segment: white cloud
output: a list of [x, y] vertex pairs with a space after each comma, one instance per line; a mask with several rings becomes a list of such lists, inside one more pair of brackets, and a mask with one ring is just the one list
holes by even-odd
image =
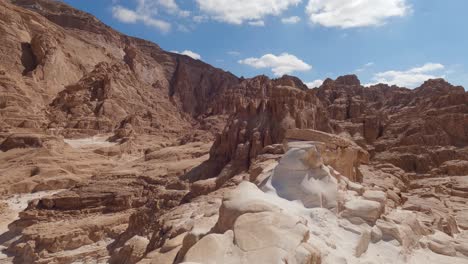
[[168, 32], [171, 28], [171, 24], [163, 20], [152, 18], [151, 16], [134, 11], [121, 6], [116, 6], [112, 8], [113, 17], [120, 21], [124, 23], [130, 23], [143, 22], [145, 25], [157, 28], [158, 29], [163, 32]]
[[161, 6], [167, 9], [167, 10], [172, 11], [174, 12], [179, 10], [179, 8], [175, 1], [176, 0], [157, 0], [157, 3]]
[[172, 51], [171, 52], [184, 55], [188, 56], [194, 59], [199, 60], [201, 59], [201, 55], [192, 51], [188, 50], [183, 50], [185, 51], [179, 52], [174, 50]]
[[387, 19], [393, 17], [403, 17], [411, 12], [411, 7], [407, 4], [407, 0], [309, 0], [306, 10], [311, 22], [317, 24], [328, 27], [352, 28], [356, 27], [375, 26], [384, 24]]
[[117, 19], [122, 22], [127, 23], [136, 23], [139, 19], [138, 14], [135, 14], [137, 13], [133, 11], [120, 6], [116, 6], [112, 8], [113, 17]]
[[191, 15], [190, 11], [182, 10], [179, 7], [175, 1], [176, 0], [137, 0], [139, 4], [139, 6], [143, 6], [146, 10], [152, 10], [157, 11], [159, 6], [160, 7], [164, 10], [170, 14], [174, 14], [178, 15], [182, 17], [187, 17]]
[[248, 24], [252, 26], [256, 26], [261, 27], [265, 26], [265, 24], [263, 20], [257, 20], [255, 21], [249, 21]]
[[361, 67], [355, 70], [355, 72], [362, 72], [371, 67], [374, 65], [374, 62], [369, 62], [365, 64]]
[[238, 63], [248, 65], [258, 69], [263, 68], [271, 68], [273, 73], [277, 76], [281, 76], [285, 74], [290, 74], [295, 71], [307, 71], [313, 68], [312, 67], [300, 59], [293, 55], [287, 53], [283, 53], [278, 56], [272, 54], [268, 54], [264, 55], [260, 58], [247, 58], [243, 60], [239, 60]]
[[291, 6], [299, 4], [302, 0], [196, 0], [201, 11], [205, 13], [214, 19], [220, 21], [239, 25], [247, 21], [258, 21], [269, 15], [279, 15]]
[[301, 18], [297, 16], [292, 16], [287, 18], [282, 18], [281, 21], [283, 24], [296, 24], [301, 21]]
[[176, 0], [135, 0], [137, 3], [135, 10], [134, 10], [118, 5], [112, 7], [112, 11], [113, 17], [120, 21], [124, 23], [134, 23], [141, 22], [148, 26], [154, 27], [158, 29], [163, 32], [168, 32], [171, 28], [171, 24], [168, 22], [154, 17], [158, 14], [159, 8], [166, 12], [173, 15], [177, 15], [182, 17], [186, 17], [190, 16], [190, 11], [181, 10], [175, 1]]
[[323, 84], [323, 80], [317, 79], [319, 80], [313, 80], [315, 81], [305, 83], [308, 88], [313, 89], [311, 88], [316, 88], [322, 85]]
[[373, 83], [367, 84], [367, 86], [379, 83], [383, 83], [391, 85], [395, 85], [403, 87], [414, 88], [418, 86], [428, 79], [443, 78], [444, 76], [439, 74], [445, 67], [444, 65], [437, 63], [427, 63], [420, 67], [416, 67], [405, 71], [398, 71], [394, 70], [383, 72], [378, 73], [374, 75], [373, 79]]

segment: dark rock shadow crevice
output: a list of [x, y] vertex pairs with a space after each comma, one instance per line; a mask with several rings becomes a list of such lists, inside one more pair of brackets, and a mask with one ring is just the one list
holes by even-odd
[[22, 43], [21, 44], [21, 62], [24, 68], [23, 73], [22, 71], [23, 77], [27, 75], [31, 72], [35, 70], [38, 65], [37, 59], [33, 52], [32, 48], [30, 43], [24, 42]]

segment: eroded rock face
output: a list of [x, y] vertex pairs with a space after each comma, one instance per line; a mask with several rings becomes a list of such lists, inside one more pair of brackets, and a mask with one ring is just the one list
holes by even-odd
[[[120, 34], [89, 15], [60, 2], [45, 0], [0, 1], [0, 150], [0, 212], [8, 217], [0, 219], [1, 251], [9, 254], [5, 261], [24, 263], [180, 263], [184, 261], [236, 263], [466, 263], [468, 238], [467, 119], [467, 93], [460, 87], [453, 86], [442, 80], [429, 80], [416, 90], [380, 85], [364, 88], [355, 75], [325, 81], [319, 89], [309, 90], [297, 77], [288, 76], [272, 80], [265, 76], [243, 79], [186, 56], [166, 52], [153, 43]], [[27, 207], [23, 198], [36, 196]], [[12, 196], [19, 193], [20, 207]], [[50, 192], [51, 196], [40, 196], [43, 191]]]
[[335, 133], [344, 133], [371, 153], [373, 159], [381, 163], [391, 163], [407, 171], [419, 173], [428, 173], [448, 160], [456, 160], [462, 155], [466, 161], [466, 154], [462, 149], [468, 145], [467, 129], [466, 125], [468, 116], [468, 93], [461, 87], [452, 85], [441, 79], [429, 80], [419, 87], [413, 90], [394, 86], [380, 85], [369, 87], [362, 87], [356, 76], [344, 76], [335, 80], [327, 79], [320, 88], [314, 90], [317, 96], [328, 110]]
[[[452, 237], [439, 231], [434, 231], [421, 223], [423, 219], [414, 212], [408, 210], [394, 209], [386, 206], [388, 198], [383, 191], [378, 190], [379, 186], [367, 187], [351, 182], [337, 172], [332, 175], [332, 167], [325, 171], [316, 146], [309, 142], [302, 145], [292, 144], [277, 166], [271, 173], [270, 179], [261, 190], [252, 183], [243, 182], [235, 189], [226, 194], [221, 205], [217, 222], [211, 229], [206, 229], [195, 239], [185, 239], [177, 262], [211, 263], [317, 263], [417, 263], [427, 260], [427, 256], [431, 256], [431, 263], [462, 263], [466, 261], [463, 236]], [[333, 192], [327, 188], [333, 189], [336, 194], [333, 207], [323, 203], [322, 191], [329, 195]], [[303, 186], [314, 186], [318, 187], [304, 190]], [[297, 191], [288, 193], [288, 189]], [[194, 236], [186, 234], [186, 238]], [[312, 199], [316, 203], [309, 203]]]
[[323, 159], [326, 164], [331, 166], [342, 174], [349, 178], [351, 181], [358, 182], [362, 182], [362, 176], [358, 168], [362, 164], [369, 162], [369, 156], [367, 152], [352, 141], [345, 138], [315, 130], [305, 129], [292, 129], [286, 131], [286, 140], [290, 142], [297, 140], [319, 142], [318, 146], [323, 154]]
[[[239, 82], [238, 78], [231, 74], [185, 56], [163, 51], [156, 44], [123, 35], [106, 26], [89, 14], [76, 10], [65, 4], [46, 0], [13, 1], [14, 5], [2, 1], [2, 36], [1, 40], [4, 44], [0, 52], [5, 59], [0, 63], [0, 71], [4, 73], [0, 78], [0, 109], [3, 122], [13, 127], [54, 129], [67, 136], [81, 136], [113, 131], [122, 122], [130, 117], [134, 118], [133, 127], [139, 132], [182, 132], [195, 123], [202, 127], [205, 118], [215, 115], [231, 114], [234, 110], [221, 101], [222, 95]], [[211, 118], [214, 127], [224, 126], [225, 118]], [[211, 127], [205, 125], [207, 130], [211, 131]]]
[[[294, 128], [310, 128], [325, 131], [332, 131], [327, 120], [327, 115], [318, 99], [309, 91], [304, 91], [299, 83], [287, 80], [291, 77], [285, 77], [275, 80], [271, 80], [264, 76], [260, 76], [252, 79], [244, 80], [239, 86], [232, 89], [232, 94], [227, 94], [228, 101], [235, 104], [235, 113], [231, 117], [223, 131], [217, 138], [212, 148], [209, 161], [206, 165], [203, 174], [199, 173], [189, 177], [194, 181], [211, 177], [228, 178], [249, 167], [253, 159], [262, 153], [264, 147], [273, 144], [281, 144], [285, 138], [286, 130]], [[283, 86], [285, 83], [297, 86]]]

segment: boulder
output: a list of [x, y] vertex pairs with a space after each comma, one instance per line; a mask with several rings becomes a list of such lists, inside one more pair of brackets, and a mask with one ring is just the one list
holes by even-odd
[[344, 203], [344, 210], [340, 213], [341, 217], [348, 218], [346, 219], [360, 218], [370, 223], [375, 223], [382, 213], [382, 205], [378, 202], [361, 199], [353, 199]]
[[273, 212], [277, 212], [281, 209], [268, 201], [271, 199], [267, 196], [252, 183], [244, 181], [234, 190], [226, 194], [221, 205], [219, 213], [219, 219], [215, 228], [218, 233], [223, 233], [232, 228], [238, 217], [246, 213], [255, 213], [268, 211]]
[[280, 160], [264, 190], [271, 187], [277, 195], [290, 201], [300, 200], [306, 208], [322, 207], [325, 208], [337, 208], [337, 189], [338, 191], [337, 179], [332, 176], [329, 169], [323, 165], [321, 156], [314, 144], [304, 145], [299, 148], [297, 144], [289, 146], [292, 147]]
[[385, 192], [373, 190], [366, 190], [363, 194], [363, 198], [367, 200], [379, 202], [383, 206], [385, 205], [387, 198]]
[[358, 169], [359, 165], [369, 162], [369, 156], [367, 152], [351, 140], [335, 135], [319, 131], [308, 129], [291, 129], [286, 131], [286, 139], [289, 141], [295, 141], [299, 140], [304, 141], [309, 141], [320, 142], [319, 147], [324, 163], [332, 167], [343, 175], [349, 178], [351, 181], [358, 182], [362, 181], [362, 179]]
[[139, 236], [135, 236], [125, 242], [124, 246], [121, 248], [117, 254], [117, 257], [109, 262], [111, 263], [134, 264], [141, 260], [146, 252], [146, 249], [149, 243], [149, 241], [147, 238]]

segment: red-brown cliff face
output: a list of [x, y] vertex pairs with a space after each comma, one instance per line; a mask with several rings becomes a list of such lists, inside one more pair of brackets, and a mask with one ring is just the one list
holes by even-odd
[[228, 177], [240, 171], [247, 169], [250, 165], [250, 161], [262, 153], [265, 146], [282, 143], [287, 129], [298, 128], [308, 128], [331, 132], [326, 111], [317, 97], [297, 78], [287, 76], [277, 79], [271, 80], [264, 75], [250, 79], [244, 80], [236, 87], [223, 95], [226, 103], [231, 102], [228, 107], [234, 111], [222, 133], [218, 136], [210, 152], [210, 160], [202, 172], [191, 178], [191, 180], [197, 180], [217, 176], [225, 166], [229, 164], [222, 177]]
[[[226, 164], [236, 156], [243, 156], [243, 167], [269, 143], [281, 143], [286, 128], [311, 128], [345, 134], [370, 151], [375, 159], [391, 162], [409, 171], [425, 173], [446, 161], [465, 157], [466, 153], [439, 146], [465, 147], [467, 143], [467, 95], [462, 87], [454, 87], [442, 80], [431, 80], [414, 90], [392, 86], [380, 85], [364, 88], [355, 76], [343, 76], [334, 81], [329, 79], [319, 88], [310, 92], [299, 79], [288, 76], [275, 80], [269, 80], [265, 77], [241, 80], [233, 75], [186, 56], [165, 52], [153, 43], [123, 35], [103, 24], [90, 15], [60, 3], [43, 0], [16, 0], [14, 4], [35, 11], [34, 13], [3, 2], [3, 16], [8, 26], [2, 28], [3, 54], [9, 54], [2, 62], [2, 122], [6, 126], [57, 130], [67, 136], [96, 134], [126, 127], [141, 133], [174, 133], [180, 136], [192, 127], [215, 133], [221, 131], [230, 115], [234, 113], [211, 151], [217, 165]], [[190, 136], [183, 141], [194, 140]]]
[[[240, 81], [233, 75], [186, 56], [165, 52], [153, 43], [123, 35], [103, 24], [91, 15], [72, 8], [62, 3], [42, 0], [18, 0], [13, 3], [26, 9], [2, 2], [2, 16], [5, 23], [1, 29], [2, 53], [6, 59], [1, 62], [0, 69], [2, 73], [2, 121], [13, 127], [29, 127], [62, 129], [65, 135], [86, 135], [101, 132], [111, 132], [122, 122], [132, 117], [137, 130], [148, 132], [180, 132], [214, 114], [231, 113], [220, 104], [221, 109], [213, 110], [211, 104], [214, 98]], [[223, 119], [213, 126], [218, 127], [223, 125]]]
[[272, 144], [283, 143], [285, 130], [293, 128], [308, 128], [331, 132], [350, 138], [370, 152], [372, 160], [385, 163], [389, 162], [409, 172], [424, 174], [437, 173], [440, 165], [451, 160], [466, 160], [468, 140], [468, 95], [463, 88], [454, 86], [441, 79], [427, 81], [420, 87], [413, 90], [380, 84], [370, 87], [363, 87], [356, 75], [341, 76], [335, 80], [327, 79], [320, 88], [311, 90], [301, 90], [290, 81], [286, 87], [281, 84], [287, 83], [288, 77], [272, 81], [263, 77], [259, 77], [244, 81], [235, 92], [243, 91], [245, 86], [250, 93], [257, 93], [253, 100], [248, 96], [236, 95], [237, 101], [236, 114], [232, 116], [223, 132], [217, 139], [212, 148], [210, 161], [216, 169], [198, 177], [204, 178], [217, 175], [226, 164], [232, 163], [229, 167], [244, 169], [249, 167], [249, 162], [262, 152], [263, 147]]
[[454, 86], [441, 79], [429, 80], [414, 90], [381, 84], [369, 87], [362, 87], [356, 76], [343, 76], [334, 81], [328, 78], [320, 88], [313, 90], [327, 108], [330, 115], [330, 121], [336, 133], [343, 133], [370, 151], [374, 159], [383, 162], [390, 162], [408, 171], [420, 173], [428, 173], [448, 160], [466, 159], [466, 148], [468, 144], [468, 94], [461, 86]]
[[[92, 16], [59, 2], [47, 0], [0, 0], [0, 173], [0, 224], [2, 245], [10, 259], [19, 263], [73, 263], [90, 261], [135, 263], [146, 257], [146, 263], [174, 263], [180, 251], [184, 253], [216, 223], [224, 193], [244, 179], [257, 183], [267, 179], [284, 152], [282, 144], [290, 128], [312, 129], [338, 134], [346, 139], [320, 132], [296, 130], [296, 139], [328, 142], [325, 162], [353, 180], [363, 180], [362, 185], [347, 183], [355, 193], [385, 204], [387, 209], [401, 208], [416, 214], [428, 231], [439, 230], [449, 235], [468, 230], [466, 198], [468, 189], [468, 92], [443, 80], [430, 80], [415, 90], [385, 85], [363, 87], [356, 76], [344, 76], [334, 80], [327, 79], [320, 88], [309, 90], [298, 78], [287, 76], [272, 80], [265, 76], [243, 79], [189, 57], [164, 51], [152, 42], [126, 36], [105, 25]], [[400, 230], [392, 224], [386, 231]], [[367, 165], [367, 154], [360, 147], [372, 154]], [[397, 236], [412, 236], [398, 232]], [[10, 197], [21, 193], [27, 196]], [[467, 252], [462, 246], [458, 251]]]

